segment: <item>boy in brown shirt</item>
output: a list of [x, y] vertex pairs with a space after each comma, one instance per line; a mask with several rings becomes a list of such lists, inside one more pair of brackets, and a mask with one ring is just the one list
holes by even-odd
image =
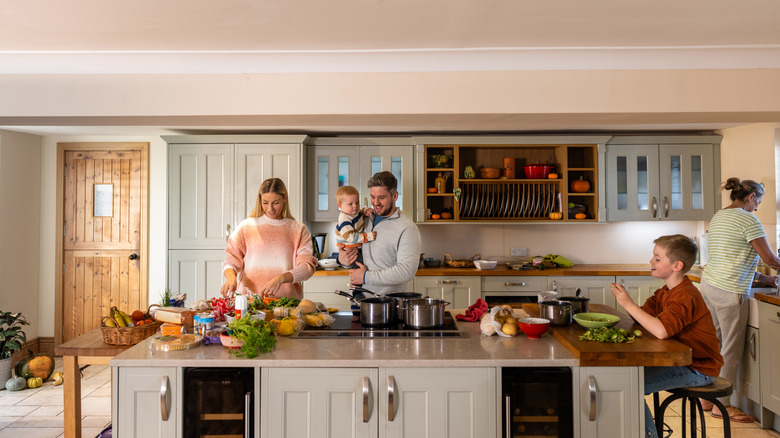
[[[654, 241], [655, 245], [650, 263], [652, 276], [664, 280], [666, 285], [656, 291], [641, 307], [635, 304], [622, 285], [612, 283], [610, 288], [617, 301], [634, 320], [659, 339], [674, 338], [692, 349], [692, 362], [691, 366], [645, 367], [645, 395], [673, 388], [703, 386], [712, 383], [718, 375], [723, 362], [719, 349], [719, 342], [710, 313], [699, 291], [686, 275], [696, 259], [697, 247], [694, 241], [685, 235], [661, 236]], [[656, 426], [649, 408], [646, 403], [645, 418], [646, 438], [657, 438]]]

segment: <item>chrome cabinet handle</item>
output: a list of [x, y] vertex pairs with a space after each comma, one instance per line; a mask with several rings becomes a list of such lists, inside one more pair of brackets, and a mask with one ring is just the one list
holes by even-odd
[[505, 427], [505, 438], [512, 438], [511, 427], [511, 409], [510, 405], [511, 399], [510, 395], [506, 394], [505, 397], [505, 409], [504, 413]]
[[460, 284], [460, 281], [458, 280], [440, 280], [436, 282], [439, 284]]
[[526, 286], [526, 283], [524, 282], [506, 282], [505, 281], [504, 286]]
[[652, 197], [652, 217], [655, 218], [657, 217], [658, 209], [658, 205], [657, 201], [655, 197]]
[[226, 234], [225, 232], [226, 238], [226, 243], [229, 242], [229, 239], [231, 231], [231, 226], [229, 223], [226, 227]]
[[370, 381], [368, 377], [363, 377], [362, 384], [363, 408], [363, 412], [362, 419], [364, 423], [368, 423], [370, 419], [370, 408], [369, 404], [370, 390]]
[[670, 209], [670, 204], [667, 196], [664, 196], [664, 202], [663, 200], [664, 210], [664, 217], [668, 217], [668, 216]]
[[755, 333], [752, 333], [750, 337], [749, 344], [749, 352], [754, 362], [756, 359], [756, 337]]
[[252, 436], [250, 429], [250, 423], [251, 411], [250, 413], [251, 405], [251, 397], [252, 393], [248, 391], [245, 395], [245, 403], [244, 426], [244, 437], [248, 438]]
[[395, 418], [396, 413], [395, 404], [395, 380], [393, 376], [388, 376], [387, 388], [388, 396], [388, 407], [387, 420], [392, 422]]
[[588, 421], [596, 421], [596, 416], [597, 396], [596, 381], [593, 376], [588, 376], [588, 384], [589, 400]]
[[552, 287], [552, 291], [556, 291], [558, 290], [557, 281], [555, 280], [554, 279]]
[[168, 376], [162, 376], [161, 380], [160, 395], [160, 407], [161, 417], [162, 421], [167, 421], [169, 417], [168, 395], [169, 387], [169, 381]]

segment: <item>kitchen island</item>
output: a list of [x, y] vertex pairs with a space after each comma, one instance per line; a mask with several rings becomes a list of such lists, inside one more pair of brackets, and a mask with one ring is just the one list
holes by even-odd
[[[123, 436], [182, 436], [183, 369], [190, 367], [249, 367], [255, 370], [256, 392], [254, 396], [255, 437], [297, 436], [290, 431], [308, 431], [314, 436], [344, 436], [327, 432], [321, 421], [341, 427], [348, 423], [349, 427], [340, 431], [356, 436], [399, 436], [413, 428], [426, 428], [434, 436], [474, 436], [497, 437], [501, 434], [502, 411], [501, 368], [566, 367], [572, 370], [573, 431], [575, 437], [620, 436], [632, 437], [641, 435], [644, 414], [642, 356], [668, 348], [661, 360], [656, 354], [653, 364], [684, 364], [690, 354], [675, 341], [659, 341], [648, 334], [628, 350], [620, 345], [621, 355], [632, 359], [621, 365], [608, 358], [599, 363], [589, 359], [583, 363], [583, 351], [574, 350], [575, 342], [561, 343], [567, 332], [556, 328], [536, 340], [521, 334], [511, 338], [482, 336], [477, 323], [459, 322], [458, 327], [467, 337], [433, 339], [429, 338], [367, 337], [324, 339], [280, 338], [274, 351], [250, 360], [233, 357], [222, 345], [199, 346], [186, 351], [152, 352], [148, 339], [112, 359], [114, 394], [114, 426]], [[577, 336], [585, 330], [579, 326], [569, 328], [569, 336]], [[337, 404], [332, 398], [347, 397], [351, 402]], [[163, 410], [169, 419], [161, 420]]]

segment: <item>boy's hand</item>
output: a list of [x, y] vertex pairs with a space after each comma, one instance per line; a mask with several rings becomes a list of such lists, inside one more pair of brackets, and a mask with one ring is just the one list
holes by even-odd
[[367, 217], [373, 216], [374, 214], [374, 212], [373, 208], [367, 207], [363, 209], [363, 215]]
[[610, 283], [610, 289], [618, 304], [624, 308], [627, 308], [629, 304], [634, 304], [633, 300], [622, 285], [617, 283]]
[[376, 231], [372, 231], [373, 237], [372, 241], [373, 240], [376, 240], [377, 234], [377, 232]]

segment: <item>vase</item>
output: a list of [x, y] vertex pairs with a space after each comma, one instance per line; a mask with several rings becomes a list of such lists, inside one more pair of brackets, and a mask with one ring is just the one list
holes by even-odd
[[6, 359], [0, 359], [0, 389], [5, 389], [5, 384], [12, 376], [13, 358], [8, 358]]

